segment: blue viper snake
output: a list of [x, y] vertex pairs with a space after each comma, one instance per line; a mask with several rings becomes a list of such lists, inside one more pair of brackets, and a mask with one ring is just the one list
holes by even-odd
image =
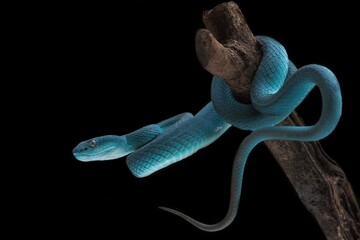
[[[241, 143], [235, 156], [232, 169], [230, 201], [227, 214], [221, 221], [215, 224], [205, 224], [197, 221], [182, 213], [172, 209], [161, 207], [160, 208], [181, 217], [197, 227], [205, 231], [217, 231], [225, 228], [232, 222], [236, 215], [239, 204], [244, 170], [246, 162], [250, 153], [257, 144], [263, 141], [273, 139], [303, 141], [317, 141], [327, 136], [335, 129], [341, 116], [342, 100], [340, 89], [336, 76], [326, 67], [314, 64], [307, 65], [297, 69], [288, 58], [285, 48], [278, 42], [270, 37], [258, 36], [257, 40], [261, 42], [263, 57], [252, 82], [251, 91], [251, 104], [244, 104], [235, 100], [229, 87], [224, 80], [216, 76], [213, 77], [211, 89], [211, 101], [194, 116], [189, 113], [180, 114], [156, 124], [152, 124], [122, 136], [110, 135], [96, 137], [79, 143], [73, 150], [74, 156], [81, 161], [107, 160], [116, 159], [128, 155], [126, 161], [128, 167], [136, 177], [145, 177], [191, 155], [215, 141], [232, 126], [245, 130], [252, 131]], [[322, 108], [321, 115], [317, 123], [311, 126], [275, 126], [290, 115], [316, 85], [320, 90], [322, 101]]]

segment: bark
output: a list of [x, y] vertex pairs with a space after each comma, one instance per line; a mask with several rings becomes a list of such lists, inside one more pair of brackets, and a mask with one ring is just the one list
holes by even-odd
[[[351, 186], [343, 170], [324, 152], [319, 142], [305, 142], [272, 140], [264, 142], [290, 181], [303, 204], [314, 217], [328, 240], [349, 240], [360, 239], [360, 213], [359, 206]], [[203, 19], [206, 29], [199, 29], [196, 35], [196, 50], [198, 58], [203, 67], [212, 74], [223, 78], [229, 85], [235, 98], [239, 101], [245, 103], [250, 103], [250, 92], [251, 82], [262, 57], [261, 45], [255, 38], [247, 24], [242, 12], [234, 2], [228, 2], [219, 5], [211, 10], [204, 12]], [[305, 125], [299, 115], [295, 111], [288, 117], [278, 125], [297, 126]]]

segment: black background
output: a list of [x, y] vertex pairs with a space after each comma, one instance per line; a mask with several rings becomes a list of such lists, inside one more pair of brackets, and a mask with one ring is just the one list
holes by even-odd
[[[193, 237], [203, 239], [262, 239], [266, 238], [287, 239], [325, 239], [316, 222], [303, 206], [282, 171], [264, 145], [257, 146], [251, 155], [246, 168], [240, 206], [236, 219], [229, 227], [220, 232], [208, 233], [199, 230], [179, 218], [159, 210], [157, 206], [167, 206], [181, 211], [203, 222], [216, 223], [224, 217], [228, 206], [232, 160], [238, 145], [248, 133], [232, 128], [213, 144], [184, 160], [146, 178], [138, 179], [131, 175], [123, 159], [113, 161], [85, 163], [79, 162], [73, 157], [71, 151], [77, 143], [95, 136], [110, 134], [122, 135], [149, 124], [157, 122], [182, 112], [197, 113], [210, 99], [210, 84], [212, 76], [203, 69], [196, 59], [194, 39], [196, 31], [204, 26], [201, 19], [203, 11], [212, 8], [223, 1], [136, 1], [122, 2], [117, 4], [97, 3], [42, 5], [43, 10], [31, 17], [36, 20], [29, 25], [33, 32], [31, 49], [40, 59], [33, 71], [39, 70], [37, 78], [46, 82], [34, 81], [33, 86], [45, 88], [40, 102], [44, 105], [41, 129], [45, 130], [49, 138], [43, 143], [48, 153], [42, 166], [45, 177], [41, 177], [41, 195], [30, 190], [24, 197], [34, 199], [37, 206], [29, 205], [35, 216], [42, 220], [32, 230], [39, 234], [46, 228], [52, 235], [81, 236], [112, 236], [117, 239], [144, 237], [154, 238]], [[359, 62], [356, 57], [358, 50], [358, 5], [323, 1], [308, 1], [283, 3], [248, 1], [237, 1], [254, 35], [268, 35], [280, 41], [287, 49], [290, 59], [298, 66], [315, 63], [329, 67], [336, 75], [341, 85], [343, 97], [343, 116], [335, 132], [321, 142], [325, 150], [344, 170], [358, 195], [360, 191], [358, 170], [355, 166], [358, 140], [352, 138], [358, 130], [356, 82], [359, 77], [357, 73]], [[297, 110], [308, 124], [315, 123], [319, 116], [321, 107], [319, 92], [315, 89]]]

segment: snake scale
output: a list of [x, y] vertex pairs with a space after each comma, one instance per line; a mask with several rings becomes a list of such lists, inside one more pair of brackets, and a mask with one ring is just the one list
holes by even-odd
[[[257, 40], [262, 43], [263, 56], [252, 83], [251, 92], [251, 104], [244, 104], [235, 100], [229, 87], [224, 80], [216, 76], [213, 77], [211, 89], [211, 101], [194, 116], [189, 113], [180, 114], [156, 124], [149, 125], [123, 136], [111, 135], [96, 137], [79, 143], [73, 150], [74, 156], [81, 161], [107, 160], [116, 159], [128, 155], [126, 162], [132, 173], [137, 177], [145, 177], [191, 155], [215, 141], [232, 126], [245, 130], [253, 131], [241, 142], [234, 159], [232, 171], [230, 201], [227, 214], [221, 221], [215, 224], [205, 224], [195, 220], [184, 214], [175, 210], [163, 207], [159, 207], [181, 217], [197, 227], [205, 231], [217, 231], [225, 228], [232, 222], [236, 215], [239, 205], [244, 168], [249, 155], [255, 146], [262, 141], [273, 139], [304, 141], [316, 141], [328, 136], [336, 127], [340, 118], [342, 109], [342, 99], [339, 84], [335, 75], [326, 67], [314, 64], [307, 65], [297, 69], [289, 59], [285, 48], [278, 42], [270, 37], [262, 36], [257, 36]], [[286, 118], [306, 97], [316, 85], [320, 89], [322, 100], [322, 110], [320, 118], [317, 123], [311, 126], [275, 126]]]

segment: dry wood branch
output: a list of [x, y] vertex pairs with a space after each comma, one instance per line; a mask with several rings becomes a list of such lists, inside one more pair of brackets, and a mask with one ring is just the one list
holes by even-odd
[[[350, 184], [341, 168], [325, 153], [318, 142], [277, 141], [273, 140], [265, 143], [287, 176], [305, 207], [310, 211], [317, 221], [327, 239], [336, 240], [349, 240], [360, 239], [360, 213], [359, 206]], [[230, 86], [235, 97], [239, 102], [250, 103], [250, 90], [251, 82], [261, 59], [261, 46], [256, 40], [249, 28], [238, 6], [233, 2], [228, 2], [217, 6], [203, 15], [203, 21], [207, 29], [200, 29], [196, 35], [196, 50], [199, 61], [205, 69], [214, 75], [222, 77]], [[295, 112], [278, 125], [299, 126], [304, 125], [300, 117]]]
[[196, 37], [196, 50], [198, 58], [203, 67], [211, 73], [225, 79], [230, 86], [233, 94], [236, 99], [245, 103], [250, 103], [250, 90], [251, 82], [262, 57], [261, 50], [261, 45], [255, 38], [248, 26], [243, 15], [238, 7], [235, 3], [231, 2], [227, 4], [222, 4], [211, 10], [204, 13], [203, 17], [203, 21], [207, 29], [202, 29], [197, 32]]

